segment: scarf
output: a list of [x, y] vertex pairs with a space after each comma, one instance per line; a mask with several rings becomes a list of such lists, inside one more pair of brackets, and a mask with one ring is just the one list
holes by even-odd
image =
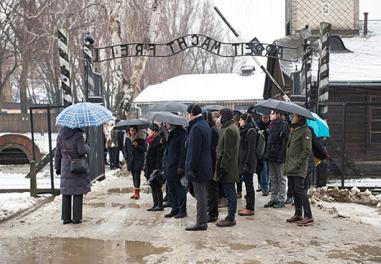
[[146, 138], [146, 140], [149, 146], [150, 145], [151, 145], [155, 138], [155, 136], [153, 135], [149, 136]]

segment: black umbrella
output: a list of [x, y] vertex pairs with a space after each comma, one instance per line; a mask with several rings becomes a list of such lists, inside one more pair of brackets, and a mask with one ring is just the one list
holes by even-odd
[[297, 114], [301, 116], [303, 116], [309, 119], [315, 120], [315, 119], [312, 115], [311, 111], [294, 103], [290, 102], [281, 101], [272, 99], [268, 99], [268, 100], [263, 101], [254, 105], [257, 107], [265, 108], [274, 110], [287, 114]]
[[154, 121], [157, 122], [161, 122], [170, 124], [174, 125], [185, 126], [185, 127], [189, 125], [187, 120], [183, 117], [172, 113], [170, 112], [150, 112], [143, 116], [142, 115], [142, 119], [145, 119], [152, 122]]
[[183, 104], [184, 103], [174, 102], [175, 101], [171, 102], [159, 103], [152, 106], [149, 110], [149, 111], [154, 112], [180, 112], [185, 113], [187, 109], [187, 105]]
[[212, 112], [215, 111], [219, 111], [224, 108], [226, 107], [219, 105], [205, 105], [201, 108], [204, 110], [207, 110]]
[[131, 119], [129, 120], [122, 120], [117, 123], [114, 128], [117, 129], [123, 130], [127, 129], [132, 126], [136, 126], [139, 129], [143, 129], [148, 127], [150, 123], [145, 120], [137, 119]]
[[271, 109], [260, 106], [254, 106], [254, 111], [259, 114], [264, 115], [270, 115], [271, 111]]

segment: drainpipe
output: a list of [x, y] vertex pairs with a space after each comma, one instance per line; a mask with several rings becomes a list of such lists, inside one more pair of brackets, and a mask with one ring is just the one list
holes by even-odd
[[366, 36], [368, 32], [368, 12], [364, 12], [364, 35]]

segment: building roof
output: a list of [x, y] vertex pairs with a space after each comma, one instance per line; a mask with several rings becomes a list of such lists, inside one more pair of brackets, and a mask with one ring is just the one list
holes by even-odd
[[249, 100], [262, 99], [265, 77], [264, 73], [255, 72], [255, 73], [249, 76], [242, 76], [237, 73], [219, 74], [199, 74], [181, 75], [170, 79], [161, 83], [149, 86], [138, 95], [134, 101], [136, 103], [145, 103], [165, 101], [184, 101], [188, 102], [215, 101], [228, 101]]
[[[367, 36], [346, 37], [342, 39], [345, 47], [352, 52], [331, 52], [330, 55], [330, 65], [329, 63], [330, 74], [329, 78], [330, 82], [370, 82], [381, 81], [381, 21], [373, 20], [368, 23], [369, 32]], [[297, 63], [293, 63], [285, 61], [280, 61], [280, 66], [283, 72], [290, 76], [293, 71], [294, 73], [296, 66], [299, 71], [301, 68], [301, 60]], [[288, 37], [276, 41], [277, 44], [293, 47], [302, 46], [302, 41], [300, 38]], [[313, 81], [317, 81], [318, 63], [318, 57], [314, 57], [312, 68], [312, 75]], [[296, 54], [292, 54], [292, 58], [302, 58], [301, 47]], [[314, 51], [317, 48], [315, 44]]]

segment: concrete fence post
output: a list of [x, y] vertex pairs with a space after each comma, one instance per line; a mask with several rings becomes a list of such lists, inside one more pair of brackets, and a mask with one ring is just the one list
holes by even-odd
[[37, 174], [36, 161], [32, 160], [31, 162], [30, 160], [30, 192], [32, 197], [37, 197], [37, 187], [36, 176]]

